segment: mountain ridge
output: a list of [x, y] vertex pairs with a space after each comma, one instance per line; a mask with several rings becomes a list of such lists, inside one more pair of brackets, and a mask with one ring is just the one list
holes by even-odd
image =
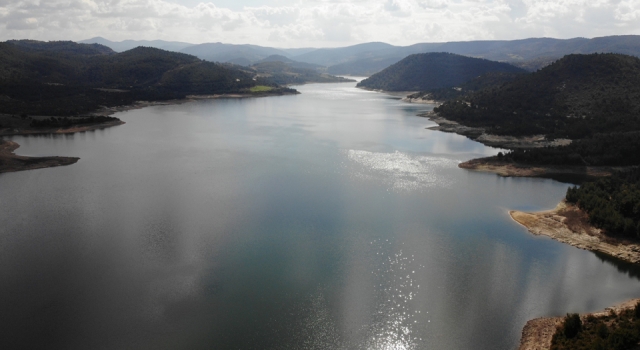
[[360, 82], [357, 86], [364, 88], [389, 91], [420, 91], [457, 86], [481, 75], [492, 72], [516, 73], [525, 71], [514, 66], [504, 63], [443, 52], [444, 53], [433, 53], [413, 54]]

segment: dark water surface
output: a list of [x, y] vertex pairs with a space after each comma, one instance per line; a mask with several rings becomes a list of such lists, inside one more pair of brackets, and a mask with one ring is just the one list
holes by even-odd
[[20, 154], [81, 156], [80, 162], [70, 166], [0, 175], [0, 348], [100, 349], [515, 349], [524, 322], [535, 317], [597, 310], [640, 295], [637, 269], [545, 238], [535, 237], [508, 218], [507, 209], [540, 210], [555, 207], [569, 185], [543, 179], [510, 179], [458, 169], [458, 162], [498, 152], [460, 136], [426, 130], [433, 123], [415, 115], [432, 107], [406, 104], [383, 94], [355, 89], [351, 83], [300, 86], [301, 95], [254, 99], [205, 101], [147, 108], [118, 114], [128, 124], [100, 131], [53, 137], [16, 137]]

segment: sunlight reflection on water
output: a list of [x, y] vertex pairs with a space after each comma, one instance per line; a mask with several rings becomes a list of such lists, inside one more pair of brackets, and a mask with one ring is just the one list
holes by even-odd
[[[379, 305], [377, 322], [374, 323], [372, 332], [367, 342], [367, 349], [384, 350], [405, 350], [414, 349], [418, 347], [422, 339], [418, 338], [415, 334], [418, 327], [425, 327], [419, 320], [420, 309], [410, 305], [419, 292], [420, 286], [414, 278], [416, 271], [423, 268], [415, 262], [414, 255], [405, 254], [401, 248], [395, 253], [389, 254], [379, 267], [372, 272], [379, 281], [386, 281], [376, 286], [381, 300]], [[388, 245], [388, 241], [376, 240], [370, 243], [382, 250], [383, 246]], [[376, 254], [386, 254], [381, 251]]]
[[395, 190], [408, 191], [418, 190], [433, 187], [451, 187], [452, 181], [446, 177], [440, 176], [439, 171], [448, 168], [456, 167], [458, 163], [456, 160], [430, 156], [413, 156], [397, 151], [393, 153], [379, 153], [360, 150], [346, 150], [348, 159], [362, 166], [362, 169], [355, 171], [352, 175], [359, 178], [368, 179], [380, 179], [389, 184], [391, 188]]

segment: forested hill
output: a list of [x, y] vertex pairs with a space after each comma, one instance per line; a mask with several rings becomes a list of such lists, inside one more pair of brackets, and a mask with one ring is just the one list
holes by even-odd
[[490, 72], [524, 72], [524, 70], [508, 64], [447, 53], [427, 53], [411, 55], [383, 70], [362, 81], [357, 85], [360, 87], [390, 91], [419, 91], [456, 86], [480, 75]]
[[116, 53], [99, 45], [79, 44], [68, 42], [21, 42], [0, 42], [0, 113], [56, 115], [73, 115], [93, 111], [102, 106], [113, 106], [130, 104], [139, 100], [162, 100], [183, 98], [187, 95], [224, 93], [245, 91], [259, 84], [274, 84], [260, 79], [254, 80], [252, 75], [233, 68], [210, 62], [203, 61], [194, 56], [147, 47], [140, 47], [121, 53]]
[[483, 90], [457, 100], [450, 101], [436, 108], [436, 112], [445, 118], [457, 121], [464, 125], [486, 127], [490, 133], [518, 136], [522, 135], [545, 134], [555, 137], [565, 137], [576, 139], [587, 137], [596, 133], [610, 133], [640, 130], [640, 58], [618, 54], [591, 54], [589, 55], [569, 55], [534, 73], [524, 75], [499, 87]]
[[490, 72], [477, 77], [455, 87], [441, 88], [418, 92], [407, 96], [408, 98], [413, 99], [422, 98], [420, 99], [431, 100], [441, 102], [462, 97], [477, 91], [494, 87], [500, 86], [517, 78], [518, 77], [528, 73], [522, 72], [515, 73], [511, 72]]
[[6, 42], [19, 47], [25, 50], [29, 50], [37, 52], [53, 52], [86, 55], [102, 55], [115, 54], [115, 51], [108, 47], [100, 44], [80, 44], [70, 41], [57, 41], [45, 42], [33, 40], [10, 40]]
[[302, 67], [297, 65], [295, 61], [286, 62], [278, 61], [267, 61], [255, 64], [250, 67], [257, 75], [268, 79], [279, 85], [285, 85], [315, 83], [348, 82], [352, 82], [353, 80], [322, 73], [315, 69], [303, 68], [308, 63], [301, 63]]

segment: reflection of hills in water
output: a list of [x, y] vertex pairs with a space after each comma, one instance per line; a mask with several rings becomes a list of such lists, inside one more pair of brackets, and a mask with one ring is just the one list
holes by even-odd
[[629, 276], [634, 278], [640, 280], [640, 267], [639, 265], [624, 261], [603, 253], [599, 252], [594, 252], [595, 255], [602, 261], [608, 264], [613, 266], [620, 272], [625, 273]]

